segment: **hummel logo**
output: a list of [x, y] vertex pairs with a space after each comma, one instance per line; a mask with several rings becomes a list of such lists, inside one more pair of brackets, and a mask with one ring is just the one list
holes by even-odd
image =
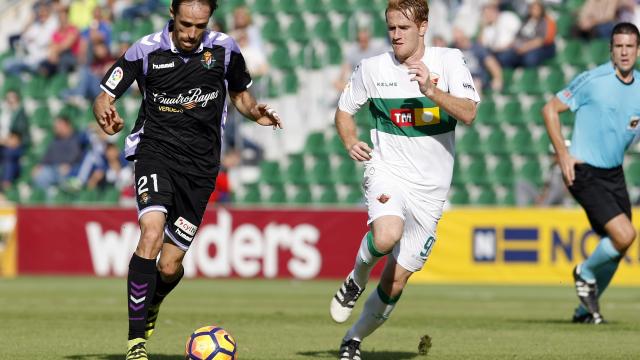
[[152, 64], [154, 70], [155, 69], [162, 69], [171, 68], [175, 67], [175, 63], [173, 62], [169, 63], [163, 64]]

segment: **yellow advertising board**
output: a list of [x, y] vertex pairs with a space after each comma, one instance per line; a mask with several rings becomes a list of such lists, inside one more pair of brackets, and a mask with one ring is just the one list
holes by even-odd
[[17, 254], [16, 249], [17, 245], [16, 234], [16, 213], [14, 208], [0, 208], [0, 277], [12, 277], [16, 275], [17, 271]]
[[[572, 284], [571, 272], [574, 266], [585, 259], [594, 249], [600, 238], [592, 230], [582, 209], [543, 209], [479, 208], [477, 209], [458, 209], [445, 212], [438, 226], [436, 243], [424, 268], [412, 277], [412, 281], [447, 283], [457, 282], [474, 283], [538, 284]], [[623, 260], [613, 280], [613, 284], [626, 285], [640, 285], [640, 242], [637, 238]], [[640, 220], [636, 216], [634, 224], [640, 234]]]

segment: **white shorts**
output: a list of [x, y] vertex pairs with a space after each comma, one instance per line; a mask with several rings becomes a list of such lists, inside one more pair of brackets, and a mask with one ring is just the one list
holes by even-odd
[[417, 272], [423, 267], [432, 249], [436, 239], [436, 230], [437, 224], [442, 215], [444, 205], [444, 201], [434, 200], [428, 193], [414, 184], [406, 181], [373, 163], [366, 163], [363, 185], [365, 192], [365, 197], [368, 210], [368, 225], [380, 217], [388, 215], [399, 216], [404, 222], [404, 231], [400, 240], [394, 247], [392, 252], [396, 262], [408, 271]]

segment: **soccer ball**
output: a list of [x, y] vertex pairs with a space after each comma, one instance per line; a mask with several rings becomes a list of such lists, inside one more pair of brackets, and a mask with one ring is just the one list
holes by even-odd
[[194, 331], [187, 340], [186, 345], [185, 360], [237, 360], [237, 351], [236, 342], [228, 332], [222, 328], [217, 326], [205, 326]]

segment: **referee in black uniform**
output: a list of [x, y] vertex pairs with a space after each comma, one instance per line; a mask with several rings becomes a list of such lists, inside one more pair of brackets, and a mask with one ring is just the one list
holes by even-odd
[[123, 120], [116, 111], [115, 102], [137, 80], [143, 99], [135, 125], [126, 139], [125, 152], [128, 159], [134, 161], [136, 198], [141, 233], [137, 248], [130, 261], [127, 285], [128, 291], [129, 337], [126, 359], [147, 359], [145, 344], [154, 329], [161, 301], [181, 280], [183, 273], [182, 261], [199, 227], [220, 166], [221, 139], [226, 115], [226, 93], [240, 113], [261, 125], [282, 128], [278, 113], [265, 104], [258, 104], [248, 90], [252, 82], [243, 57], [235, 41], [226, 34], [207, 30], [209, 19], [217, 6], [217, 0], [173, 0], [170, 9], [171, 19], [162, 30], [145, 36], [132, 45], [107, 73], [101, 83], [102, 93], [96, 97], [93, 108], [96, 121], [106, 133], [113, 134], [123, 129]]

